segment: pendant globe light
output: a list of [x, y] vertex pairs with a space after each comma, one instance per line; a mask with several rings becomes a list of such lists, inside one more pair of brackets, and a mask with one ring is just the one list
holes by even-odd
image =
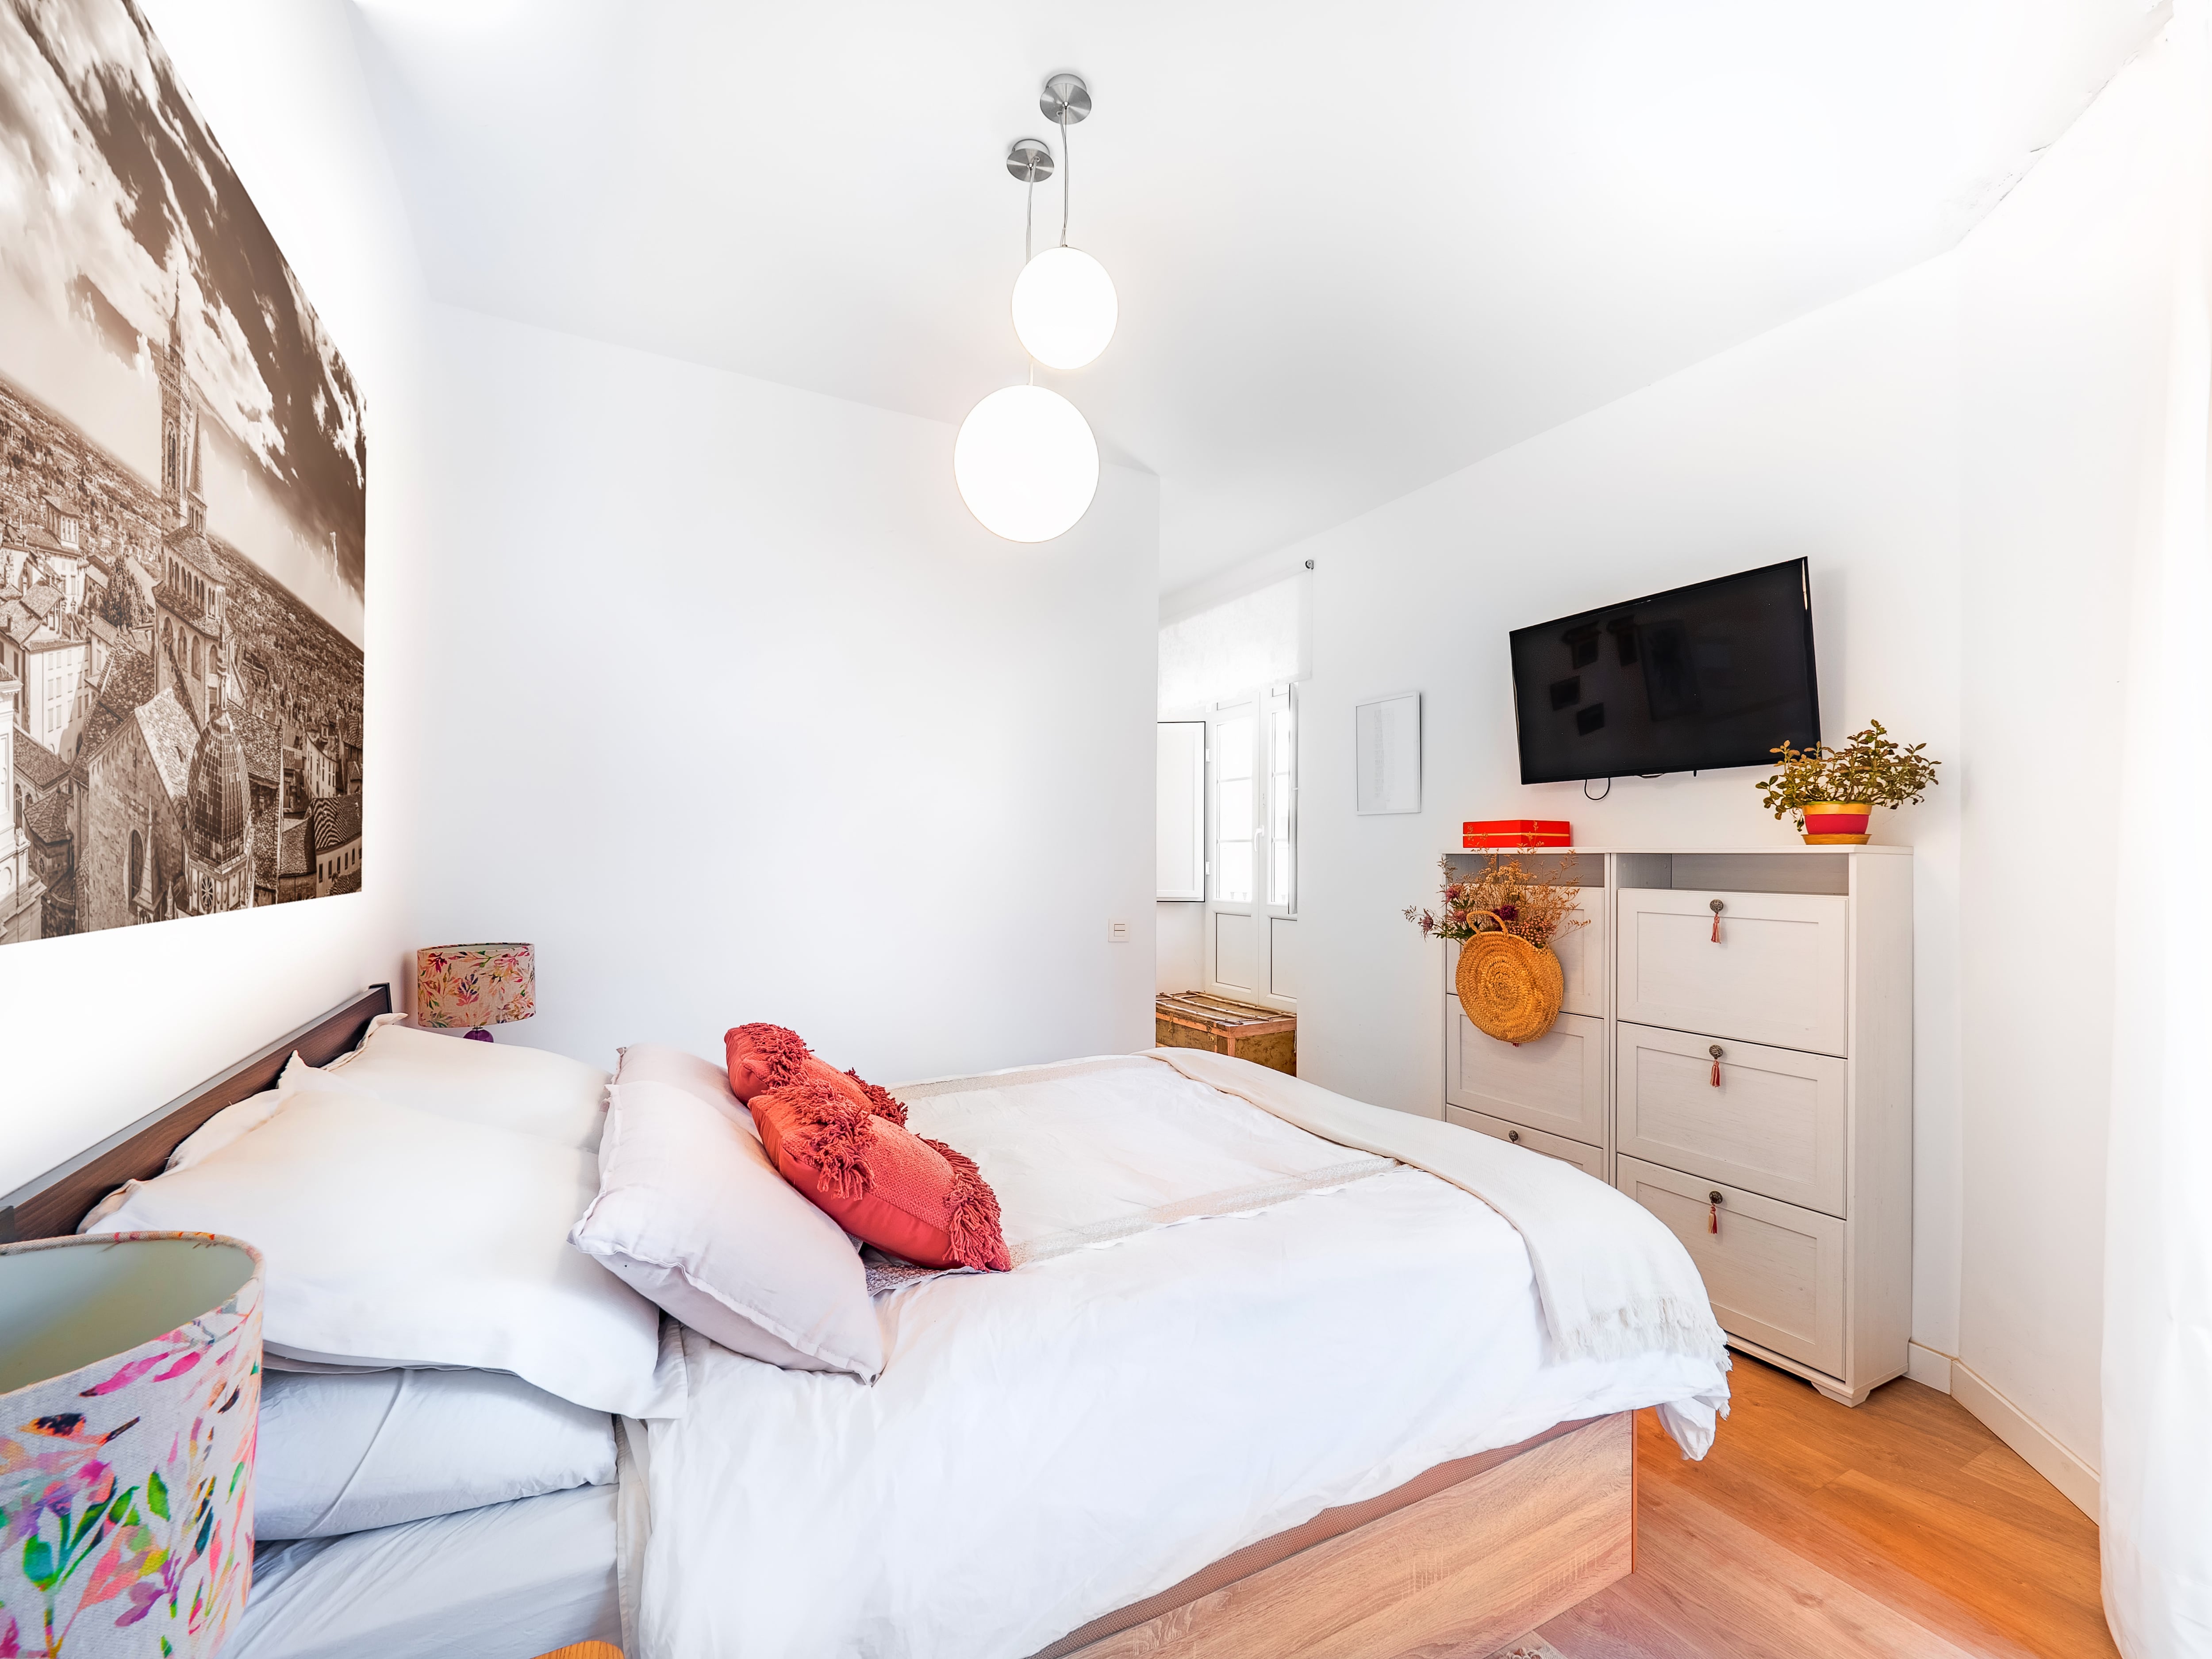
[[992, 532], [1010, 541], [1034, 544], [1054, 539], [1079, 522], [1094, 498], [1100, 472], [1097, 446], [1086, 421], [1072, 403], [1049, 388], [1024, 384], [1001, 388], [980, 402], [964, 420], [955, 445], [955, 481], [971, 513]]
[[1012, 289], [1012, 309], [1016, 332], [1031, 357], [1059, 371], [1080, 369], [1097, 359], [1110, 341], [1118, 317], [1117, 298], [1110, 278], [1097, 259], [1079, 249], [1062, 245], [1036, 255], [1024, 268]]
[[[955, 480], [966, 505], [985, 528], [1007, 540], [1032, 544], [1054, 539], [1079, 522], [1095, 496], [1100, 471], [1097, 441], [1081, 412], [1058, 392], [1030, 382], [994, 392], [969, 411], [955, 441]], [[1091, 256], [1066, 246], [1066, 179], [1063, 170], [1063, 222], [1061, 246], [1030, 257], [1034, 186], [1055, 171], [1052, 153], [1040, 140], [1025, 137], [1011, 146], [1006, 160], [1008, 173], [1029, 187], [1031, 216], [1025, 219], [1024, 269], [1015, 287], [1012, 307], [1017, 334], [1033, 359], [1054, 368], [1077, 368], [1096, 359], [1114, 332], [1118, 307], [1110, 279]], [[1048, 82], [1040, 107], [1061, 127], [1064, 153], [1066, 129], [1090, 113], [1091, 96], [1079, 76], [1057, 74]]]
[[1087, 117], [1092, 105], [1086, 84], [1075, 74], [1059, 74], [1048, 79], [1040, 102], [1040, 110], [1060, 126], [1063, 220], [1059, 246], [1029, 257], [1012, 291], [1012, 309], [1014, 327], [1025, 349], [1038, 362], [1058, 370], [1077, 370], [1096, 360], [1110, 341], [1118, 319], [1118, 301], [1112, 281], [1102, 264], [1090, 254], [1067, 244], [1072, 161], [1069, 129]]

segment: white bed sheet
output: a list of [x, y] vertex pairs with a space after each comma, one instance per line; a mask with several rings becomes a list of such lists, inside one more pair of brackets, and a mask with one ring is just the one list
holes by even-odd
[[779, 1370], [683, 1334], [691, 1381], [689, 1419], [650, 1425], [650, 1514], [635, 1659], [817, 1654], [884, 1659], [1021, 1659], [1100, 1614], [1154, 1594], [1234, 1551], [1339, 1505], [1384, 1493], [1439, 1462], [1524, 1439], [1559, 1421], [1725, 1392], [1719, 1364], [1662, 1352], [1627, 1360], [1549, 1361], [1529, 1256], [1517, 1232], [1486, 1203], [1409, 1167], [1248, 1214], [1185, 1222], [994, 1275], [951, 1274], [880, 1301], [889, 1363], [878, 1382]]
[[225, 1659], [530, 1659], [574, 1642], [621, 1639], [617, 1585], [617, 1486], [580, 1488], [343, 1536], [263, 1546], [257, 1551], [250, 1601], [224, 1652]]

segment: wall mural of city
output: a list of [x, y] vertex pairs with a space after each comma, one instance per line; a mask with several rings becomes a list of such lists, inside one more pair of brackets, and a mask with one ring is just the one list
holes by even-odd
[[151, 30], [131, 0], [0, 0], [0, 945], [358, 891], [362, 881], [362, 629], [366, 451], [362, 402], [349, 371]]

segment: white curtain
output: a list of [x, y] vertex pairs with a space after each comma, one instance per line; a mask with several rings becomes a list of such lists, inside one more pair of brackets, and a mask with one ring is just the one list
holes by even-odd
[[[2107, 1170], [2101, 1494], [2104, 1596], [2108, 1620], [2125, 1659], [2201, 1659], [2212, 1655], [2212, 286], [2207, 256], [2208, 144], [2212, 144], [2212, 0], [2176, 0], [2171, 40], [2181, 88], [2173, 139], [2187, 149], [2166, 392], [2158, 420], [2132, 582], [2133, 628], [2122, 747], [2115, 1043]], [[2094, 766], [2084, 765], [2080, 782], [2094, 787]]]

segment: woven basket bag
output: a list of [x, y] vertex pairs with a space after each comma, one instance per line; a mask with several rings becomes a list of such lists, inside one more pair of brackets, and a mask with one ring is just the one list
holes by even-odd
[[1493, 911], [1475, 912], [1498, 922], [1499, 932], [1478, 933], [1462, 942], [1456, 975], [1456, 993], [1468, 1018], [1477, 1029], [1497, 1039], [1517, 1045], [1541, 1037], [1552, 1028], [1560, 1011], [1564, 991], [1563, 969], [1554, 952], [1503, 930], [1505, 923]]

